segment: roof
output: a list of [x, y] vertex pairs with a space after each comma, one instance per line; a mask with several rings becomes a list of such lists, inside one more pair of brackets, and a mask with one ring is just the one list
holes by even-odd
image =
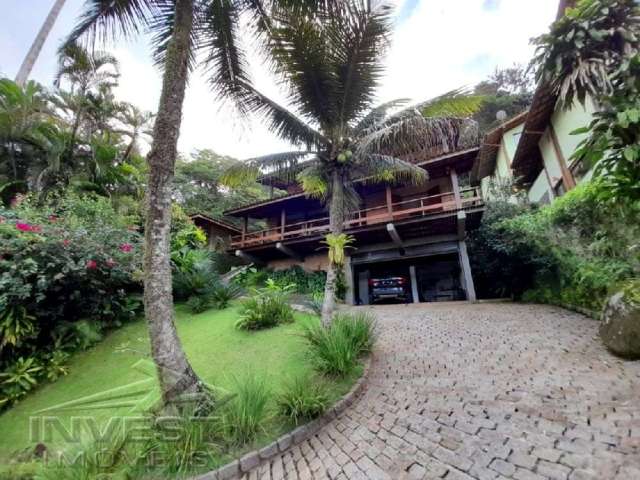
[[472, 184], [478, 184], [482, 178], [492, 175], [495, 169], [498, 154], [503, 134], [508, 131], [520, 125], [526, 121], [529, 110], [526, 110], [513, 117], [487, 133], [484, 137], [481, 144], [477, 159], [471, 173], [471, 178]]
[[[524, 128], [517, 146], [512, 162], [512, 168], [518, 183], [525, 184], [533, 182], [543, 167], [542, 159], [538, 146], [539, 141], [550, 122], [557, 103], [558, 94], [546, 83], [540, 83], [537, 87], [529, 110], [515, 117], [486, 135], [471, 176], [472, 183], [476, 184], [483, 178], [493, 174], [494, 169], [501, 138], [504, 132], [524, 122]], [[560, 0], [556, 20], [562, 18], [567, 8], [571, 7], [577, 2], [574, 0]]]
[[232, 233], [236, 234], [240, 234], [241, 230], [235, 226], [231, 224], [221, 220], [213, 218], [203, 214], [194, 214], [189, 216], [192, 220], [199, 219], [203, 220], [216, 226], [223, 229], [227, 230]]
[[[436, 157], [430, 158], [416, 162], [417, 165], [421, 166], [431, 172], [433, 168], [438, 168], [448, 166], [457, 160], [464, 159], [470, 163], [478, 151], [478, 147], [468, 148], [454, 152], [446, 153]], [[245, 205], [223, 212], [224, 215], [235, 216], [241, 216], [259, 208], [271, 206], [281, 203], [302, 198], [307, 198], [304, 192], [299, 193], [293, 193], [266, 200]]]

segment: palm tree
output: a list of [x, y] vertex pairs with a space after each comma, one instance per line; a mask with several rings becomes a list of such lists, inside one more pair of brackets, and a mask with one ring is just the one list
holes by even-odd
[[66, 0], [56, 0], [46, 19], [23, 62], [17, 75], [15, 81], [19, 86], [23, 86], [27, 80], [39, 55], [41, 50], [57, 19], [64, 5]]
[[[297, 177], [306, 193], [324, 200], [329, 211], [331, 234], [326, 241], [340, 240], [347, 211], [357, 207], [360, 200], [354, 186], [354, 180], [369, 182], [424, 182], [427, 176], [425, 170], [403, 159], [410, 154], [427, 150], [441, 152], [459, 148], [464, 142], [477, 143], [478, 132], [476, 123], [465, 118], [479, 107], [480, 99], [455, 91], [431, 101], [392, 112], [405, 104], [405, 100], [395, 100], [372, 109], [375, 93], [383, 71], [382, 58], [392, 27], [389, 8], [382, 5], [371, 7], [366, 2], [349, 1], [327, 7], [319, 18], [312, 18], [289, 11], [280, 11], [272, 23], [270, 49], [276, 68], [288, 90], [288, 98], [292, 108], [285, 108], [253, 88], [249, 88], [246, 97], [250, 110], [265, 117], [268, 127], [279, 136], [302, 149], [252, 159], [228, 171], [224, 180], [228, 185], [233, 186], [267, 172], [286, 178]], [[329, 262], [322, 315], [324, 325], [330, 324], [335, 304], [336, 279], [341, 266], [335, 262]]]
[[184, 394], [201, 391], [201, 385], [185, 356], [174, 325], [169, 248], [171, 217], [171, 187], [175, 164], [185, 90], [190, 72], [201, 57], [209, 77], [212, 90], [222, 98], [228, 98], [241, 102], [246, 87], [249, 83], [246, 58], [238, 38], [240, 16], [244, 11], [257, 34], [268, 35], [270, 27], [267, 11], [276, 4], [291, 5], [301, 4], [308, 14], [318, 3], [325, 4], [332, 0], [320, 2], [304, 0], [122, 0], [117, 1], [87, 0], [84, 12], [66, 44], [70, 44], [81, 38], [106, 40], [120, 34], [127, 36], [135, 35], [145, 28], [153, 34], [154, 58], [163, 69], [163, 84], [153, 132], [153, 141], [148, 155], [149, 173], [147, 187], [145, 239], [145, 285], [144, 304], [150, 332], [153, 359], [157, 366], [162, 395], [165, 403], [174, 404]]
[[122, 157], [122, 161], [127, 161], [130, 156], [137, 148], [139, 140], [144, 137], [150, 138], [152, 134], [152, 126], [155, 116], [153, 113], [141, 110], [134, 105], [127, 103], [123, 103], [117, 116], [123, 127], [116, 132], [130, 138]]

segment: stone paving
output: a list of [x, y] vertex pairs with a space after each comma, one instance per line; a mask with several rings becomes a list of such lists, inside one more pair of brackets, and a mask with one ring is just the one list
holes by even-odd
[[366, 391], [350, 408], [308, 440], [252, 470], [242, 479], [401, 479], [490, 480], [497, 479], [532, 480], [640, 480], [640, 362], [622, 361], [608, 354], [597, 339], [597, 321], [554, 307], [503, 303], [487, 304], [448, 303], [435, 305], [381, 306], [372, 309], [379, 318], [379, 335]]

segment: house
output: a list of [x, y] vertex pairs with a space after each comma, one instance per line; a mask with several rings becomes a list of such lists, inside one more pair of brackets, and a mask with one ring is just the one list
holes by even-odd
[[[406, 159], [426, 169], [430, 181], [420, 186], [394, 186], [382, 184], [357, 183], [356, 188], [362, 200], [359, 210], [349, 214], [344, 226], [345, 233], [355, 236], [355, 249], [348, 252], [345, 271], [348, 303], [367, 304], [369, 300], [369, 279], [379, 276], [400, 275], [410, 279], [413, 302], [465, 299], [476, 300], [465, 240], [466, 232], [479, 225], [484, 207], [479, 189], [469, 186], [469, 175], [478, 153], [477, 146], [459, 145], [455, 152], [418, 153]], [[327, 254], [321, 242], [329, 231], [329, 221], [326, 209], [318, 200], [307, 197], [295, 182], [279, 179], [277, 187], [286, 191], [286, 195], [226, 211], [225, 215], [242, 219], [243, 230], [231, 239], [230, 251], [250, 262], [278, 269], [299, 265], [309, 271], [327, 270]], [[250, 220], [260, 220], [266, 228], [249, 229]]]
[[222, 252], [226, 251], [230, 244], [232, 237], [241, 233], [240, 229], [228, 223], [221, 220], [212, 218], [202, 214], [189, 215], [195, 225], [202, 229], [205, 233], [207, 237], [207, 245], [212, 250]]
[[[512, 183], [517, 188], [525, 190], [529, 202], [542, 204], [549, 203], [573, 188], [580, 182], [589, 179], [593, 173], [589, 167], [572, 158], [576, 149], [588, 134], [572, 134], [575, 130], [588, 126], [597, 107], [589, 97], [584, 106], [576, 101], [567, 111], [557, 107], [558, 96], [547, 84], [540, 84], [535, 92], [530, 109], [512, 118], [487, 134], [482, 142], [477, 161], [472, 170], [471, 177], [471, 185], [480, 186], [483, 198], [490, 199], [492, 194], [490, 186], [501, 181]], [[565, 0], [560, 3], [558, 15], [564, 14], [565, 8], [573, 3]]]

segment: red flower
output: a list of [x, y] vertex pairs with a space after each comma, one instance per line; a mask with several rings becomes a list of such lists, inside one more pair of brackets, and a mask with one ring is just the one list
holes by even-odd
[[62, 242], [65, 247], [68, 247], [71, 243], [72, 242], [68, 239], [64, 239], [63, 242]]
[[111, 268], [117, 265], [117, 264], [113, 259], [109, 258], [105, 263], [108, 268]]
[[128, 243], [124, 243], [120, 245], [119, 248], [122, 252], [127, 253], [131, 252], [133, 249], [133, 245], [132, 245]]
[[86, 269], [89, 270], [95, 270], [97, 267], [97, 262], [94, 260], [88, 260], [86, 263]]

